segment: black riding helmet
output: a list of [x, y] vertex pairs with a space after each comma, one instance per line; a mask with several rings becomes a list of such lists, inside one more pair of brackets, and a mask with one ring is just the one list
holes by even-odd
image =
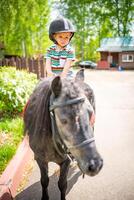
[[53, 20], [50, 25], [49, 30], [49, 36], [50, 40], [51, 40], [55, 43], [57, 43], [54, 38], [53, 35], [54, 33], [63, 32], [71, 32], [72, 34], [71, 39], [70, 37], [70, 41], [73, 36], [75, 32], [75, 30], [72, 24], [68, 19], [64, 18], [58, 18], [54, 20]]

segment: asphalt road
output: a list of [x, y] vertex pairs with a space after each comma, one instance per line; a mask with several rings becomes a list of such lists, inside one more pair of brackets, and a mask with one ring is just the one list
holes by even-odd
[[[97, 176], [93, 177], [89, 177], [87, 176], [83, 179], [79, 170], [75, 166], [71, 168], [68, 178], [68, 189], [66, 199], [69, 200], [134, 200], [134, 71], [98, 71], [86, 70], [85, 77], [86, 75], [86, 81], [91, 85], [94, 90], [96, 97], [96, 109], [97, 107], [95, 130], [95, 136], [96, 142], [98, 149], [102, 156], [104, 160], [104, 166], [101, 172]], [[38, 168], [36, 164], [34, 164], [34, 168], [29, 177], [29, 180], [25, 187], [23, 191], [17, 195], [16, 200], [39, 200], [41, 195], [41, 188], [39, 180], [40, 177]], [[49, 186], [50, 200], [60, 200], [57, 184], [58, 177], [58, 173], [54, 173], [57, 168], [52, 162], [50, 165], [50, 184]]]

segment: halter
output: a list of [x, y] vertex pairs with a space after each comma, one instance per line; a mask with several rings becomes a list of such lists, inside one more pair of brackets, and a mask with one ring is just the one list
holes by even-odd
[[59, 107], [63, 107], [68, 105], [80, 103], [85, 101], [85, 98], [83, 97], [80, 97], [73, 99], [66, 101], [68, 102], [60, 103], [55, 103], [51, 105], [50, 106], [49, 110], [52, 111], [56, 108]]
[[94, 142], [94, 137], [91, 138], [83, 141], [82, 143], [75, 145], [67, 147], [63, 141], [59, 133], [56, 123], [54, 110], [59, 107], [62, 107], [74, 104], [80, 103], [85, 101], [85, 98], [84, 97], [80, 97], [73, 99], [71, 99], [63, 103], [53, 103], [52, 100], [53, 99], [51, 95], [50, 100], [50, 106], [49, 108], [51, 120], [52, 132], [52, 137], [55, 148], [58, 153], [61, 157], [64, 157], [63, 154], [67, 154], [70, 153], [70, 150], [75, 148], [79, 148], [83, 147], [88, 144]]

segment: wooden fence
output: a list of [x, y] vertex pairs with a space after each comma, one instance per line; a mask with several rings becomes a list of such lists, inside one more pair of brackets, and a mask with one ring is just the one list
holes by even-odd
[[35, 58], [27, 58], [21, 57], [23, 58], [15, 57], [17, 58], [11, 57], [13, 58], [5, 58], [1, 60], [0, 61], [0, 66], [14, 66], [17, 68], [15, 69], [22, 70], [28, 70], [26, 71], [31, 72], [37, 74], [37, 79], [43, 78], [46, 77], [45, 62], [43, 58], [33, 59]]

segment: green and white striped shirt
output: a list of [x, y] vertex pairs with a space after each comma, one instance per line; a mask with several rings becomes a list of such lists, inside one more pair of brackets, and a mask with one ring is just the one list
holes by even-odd
[[66, 61], [68, 59], [74, 61], [75, 59], [75, 54], [73, 48], [68, 45], [65, 47], [60, 51], [57, 50], [57, 45], [55, 44], [53, 45], [47, 49], [46, 59], [47, 58], [51, 58], [51, 67], [53, 72], [55, 73], [56, 72], [60, 72], [58, 73], [62, 72], [63, 69]]

